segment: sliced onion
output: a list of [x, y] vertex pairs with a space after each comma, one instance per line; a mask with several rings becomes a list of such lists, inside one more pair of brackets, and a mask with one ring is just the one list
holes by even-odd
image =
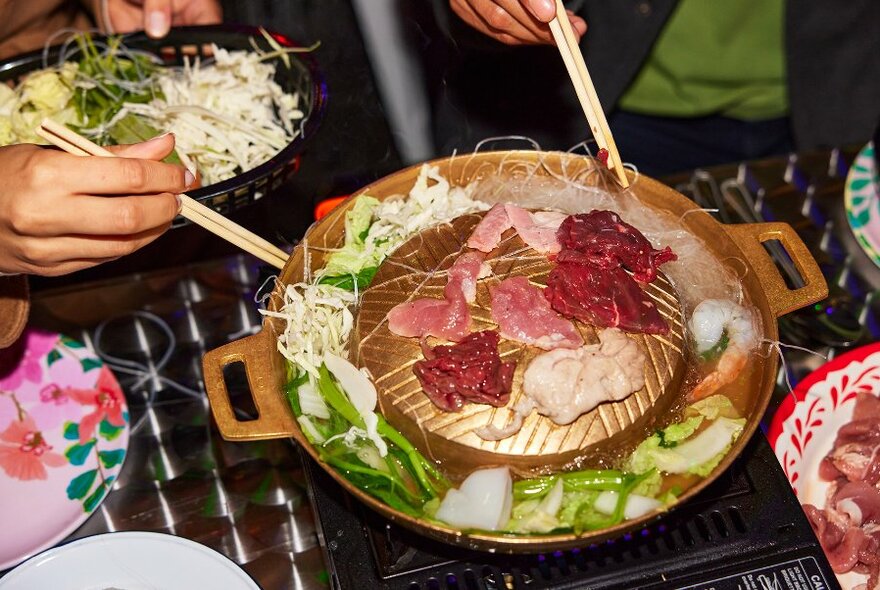
[[387, 453], [387, 444], [377, 432], [378, 418], [374, 411], [377, 401], [377, 391], [369, 378], [354, 365], [347, 360], [328, 352], [323, 356], [323, 362], [339, 383], [343, 391], [363, 419], [368, 438], [374, 443], [381, 457], [385, 457]]
[[459, 528], [466, 529], [498, 530], [506, 525], [510, 517], [513, 498], [511, 477], [507, 467], [474, 470], [464, 481], [458, 490], [450, 489], [442, 501], [436, 514], [437, 519]]
[[362, 416], [375, 410], [377, 402], [377, 391], [373, 384], [357, 367], [347, 360], [330, 353], [324, 353], [323, 362], [339, 383], [352, 404]]

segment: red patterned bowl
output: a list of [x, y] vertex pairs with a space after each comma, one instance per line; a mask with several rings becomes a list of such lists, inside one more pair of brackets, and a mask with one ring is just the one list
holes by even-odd
[[[839, 428], [852, 420], [857, 391], [880, 395], [880, 342], [856, 349], [829, 361], [798, 384], [791, 395], [783, 402], [773, 418], [768, 434], [768, 438], [783, 469], [801, 503], [824, 507], [828, 483], [819, 477], [819, 464], [831, 449]], [[852, 588], [866, 580], [865, 576], [851, 573], [837, 576], [843, 588]]]

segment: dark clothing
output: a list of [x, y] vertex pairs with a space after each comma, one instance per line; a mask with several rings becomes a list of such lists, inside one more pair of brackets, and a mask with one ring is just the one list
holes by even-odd
[[641, 173], [654, 177], [697, 168], [791, 152], [793, 148], [788, 119], [782, 118], [759, 121], [743, 121], [721, 116], [681, 118], [655, 117], [620, 111], [615, 111], [608, 120], [618, 149], [626, 161], [636, 163]]
[[[433, 0], [440, 27], [447, 33], [449, 46], [431, 54], [436, 60], [429, 68], [429, 75], [436, 71], [434, 101], [436, 140], [440, 153], [472, 149], [478, 140], [500, 134], [526, 135], [538, 141], [544, 149], [567, 149], [590, 135], [558, 52], [554, 47], [506, 47], [472, 30], [449, 11], [448, 0]], [[789, 95], [790, 131], [776, 121], [758, 122], [761, 132], [780, 131], [776, 137], [765, 140], [765, 151], [721, 152], [733, 160], [774, 155], [792, 138], [796, 150], [865, 143], [880, 118], [880, 3], [876, 0], [851, 0], [831, 3], [787, 0], [785, 42]], [[586, 19], [589, 28], [580, 45], [606, 113], [614, 111], [615, 104], [639, 71], [653, 44], [676, 5], [677, 0], [583, 0], [565, 3]], [[643, 168], [660, 169], [634, 157], [640, 150], [628, 151], [620, 143], [638, 143], [640, 129], [633, 126], [631, 116], [617, 120], [627, 122], [619, 133], [636, 133], [631, 139], [617, 137], [612, 116], [612, 129], [623, 158]], [[644, 129], [646, 139], [663, 127], [669, 132], [676, 120], [684, 124], [680, 145], [705, 122], [659, 118]], [[693, 167], [692, 161], [664, 162], [663, 173]], [[640, 158], [670, 156], [666, 145], [650, 154], [640, 153]]]

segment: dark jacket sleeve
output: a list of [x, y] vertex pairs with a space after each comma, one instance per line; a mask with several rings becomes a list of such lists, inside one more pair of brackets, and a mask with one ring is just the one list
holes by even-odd
[[880, 120], [880, 3], [876, 0], [848, 0], [844, 2], [804, 2], [800, 0], [789, 0], [787, 4], [786, 41], [790, 110], [797, 149], [812, 149], [865, 143]]
[[26, 276], [5, 276], [0, 278], [0, 348], [5, 348], [15, 342], [20, 335], [27, 321], [29, 309], [28, 286]]

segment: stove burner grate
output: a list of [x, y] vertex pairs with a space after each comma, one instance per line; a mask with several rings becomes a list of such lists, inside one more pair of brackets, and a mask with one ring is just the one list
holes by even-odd
[[[764, 568], [788, 579], [796, 576], [784, 568], [795, 568], [804, 577], [819, 576], [820, 584], [803, 588], [838, 587], [817, 542], [763, 435], [756, 435], [733, 467], [692, 501], [646, 527], [616, 539], [571, 550], [531, 555], [507, 555], [479, 552], [435, 542], [397, 526], [349, 498], [329, 476], [307, 459], [313, 502], [333, 588], [372, 588], [392, 590], [516, 590], [588, 588], [600, 589], [659, 588], [738, 588], [738, 578]], [[721, 579], [732, 574], [732, 584], [700, 585], [704, 581]]]

